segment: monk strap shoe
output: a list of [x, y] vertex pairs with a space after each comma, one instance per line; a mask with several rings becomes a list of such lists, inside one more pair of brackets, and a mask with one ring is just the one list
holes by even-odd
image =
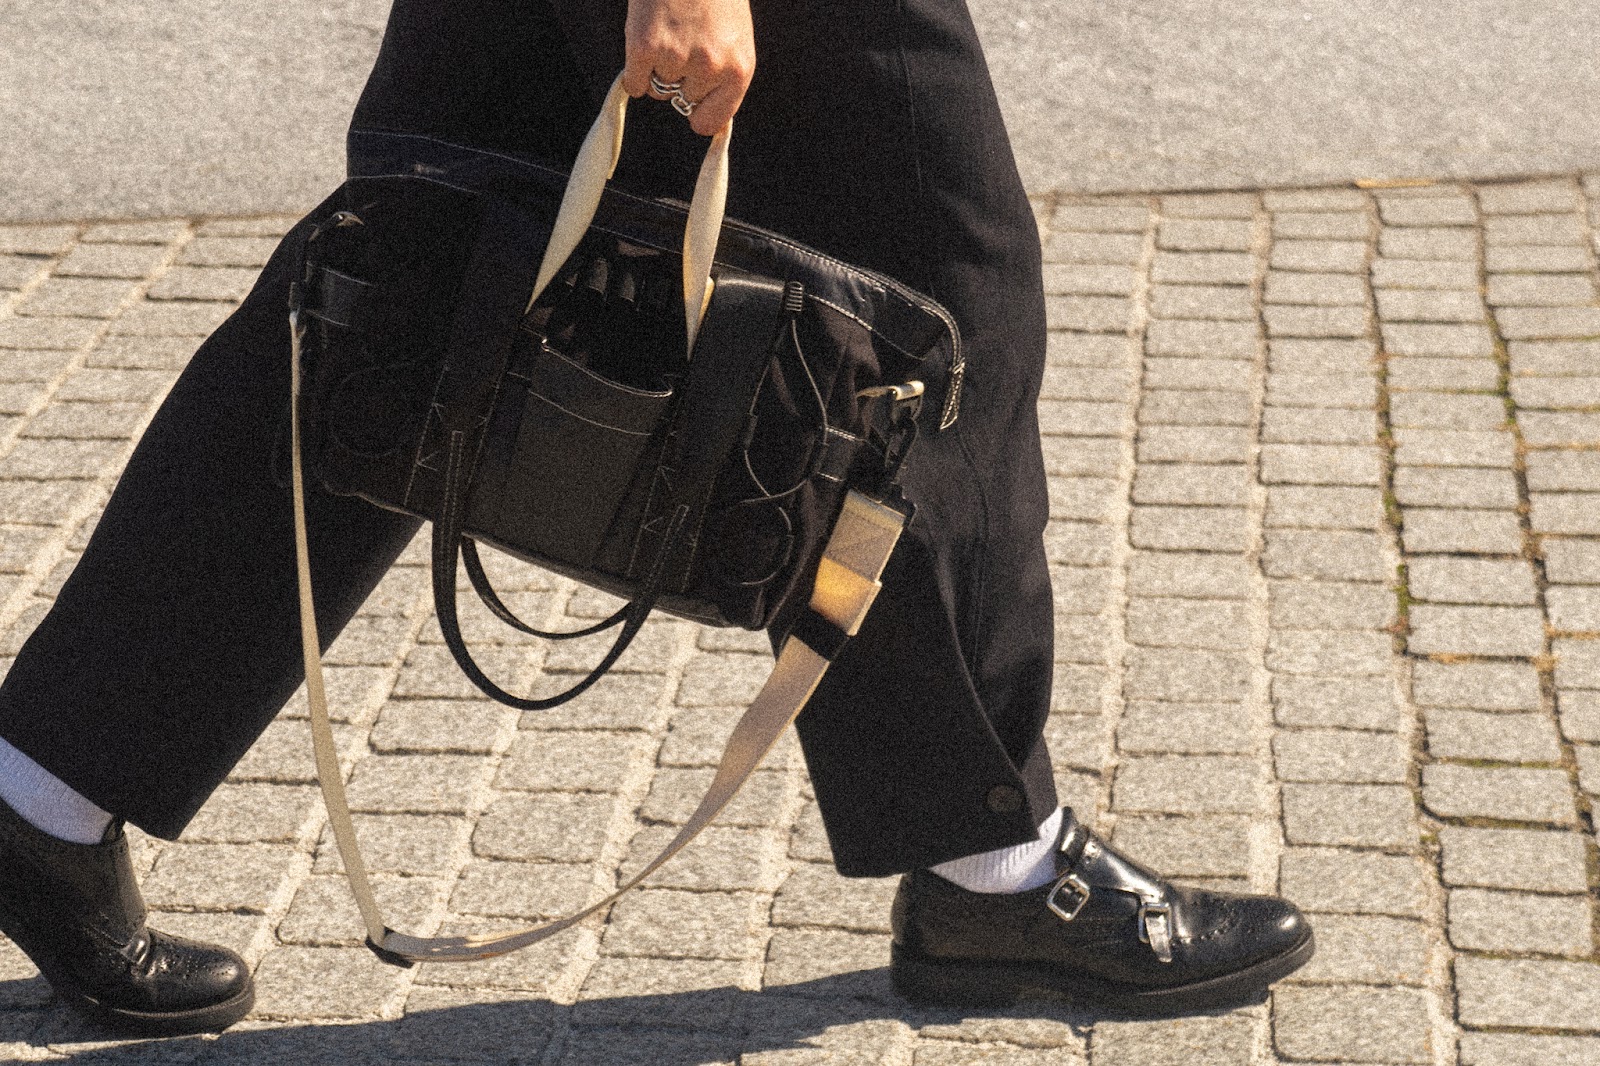
[[1134, 1014], [1171, 1014], [1241, 1005], [1263, 999], [1270, 984], [1304, 965], [1314, 953], [1313, 933], [1303, 914], [1288, 900], [1175, 886], [1119, 853], [1075, 821], [1067, 809], [1056, 847], [1056, 877], [1043, 887], [1010, 895], [970, 892], [928, 871], [918, 871], [903, 877], [894, 903], [891, 975], [896, 989], [913, 1002], [944, 1007], [1004, 1007], [1031, 998], [1053, 998]]
[[145, 909], [132, 869], [127, 838], [116, 822], [102, 844], [72, 844], [41, 832], [0, 801], [0, 930], [30, 957], [59, 998], [96, 1023], [115, 1032], [139, 1035], [172, 1035], [221, 1030], [245, 1015], [254, 1004], [253, 983], [245, 961], [228, 949], [162, 933], [146, 926]]

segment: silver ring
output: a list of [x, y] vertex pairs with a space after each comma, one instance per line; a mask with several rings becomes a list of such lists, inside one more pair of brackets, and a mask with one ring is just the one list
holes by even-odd
[[660, 97], [667, 100], [678, 113], [686, 118], [691, 116], [697, 104], [687, 99], [682, 92], [682, 82], [665, 82], [653, 73], [650, 77], [650, 87], [653, 92]]

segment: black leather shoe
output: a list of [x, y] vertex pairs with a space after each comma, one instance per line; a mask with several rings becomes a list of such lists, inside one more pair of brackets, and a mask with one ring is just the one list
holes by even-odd
[[892, 979], [896, 990], [915, 1003], [946, 1007], [1002, 1007], [1029, 998], [1054, 998], [1136, 1014], [1181, 1013], [1261, 1001], [1269, 984], [1303, 966], [1315, 952], [1312, 931], [1303, 914], [1287, 900], [1174, 886], [1118, 853], [1076, 822], [1066, 809], [1056, 853], [1056, 878], [1049, 886], [1014, 894], [974, 894], [926, 870], [904, 876], [893, 906]]
[[132, 870], [127, 839], [119, 822], [113, 824], [105, 842], [95, 845], [72, 844], [39, 831], [0, 801], [0, 929], [28, 955], [60, 998], [106, 1029], [137, 1035], [172, 1035], [221, 1030], [245, 1015], [254, 1003], [253, 983], [246, 962], [231, 950], [150, 930], [145, 923], [146, 910]]

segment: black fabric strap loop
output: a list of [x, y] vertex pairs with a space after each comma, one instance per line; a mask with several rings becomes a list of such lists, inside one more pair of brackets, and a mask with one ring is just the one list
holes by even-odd
[[582, 629], [570, 631], [544, 631], [529, 625], [521, 620], [499, 597], [482, 565], [476, 542], [468, 537], [461, 540], [461, 555], [469, 580], [480, 599], [495, 617], [518, 631], [549, 640], [567, 640], [596, 634], [623, 622], [632, 604], [626, 604], [606, 619]]
[[850, 635], [838, 626], [808, 607], [801, 613], [789, 634], [790, 638], [798, 639], [825, 660], [832, 662], [843, 649], [850, 639]]

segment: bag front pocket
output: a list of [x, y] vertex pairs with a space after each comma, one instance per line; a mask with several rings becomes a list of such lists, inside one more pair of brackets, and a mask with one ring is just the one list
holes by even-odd
[[639, 470], [658, 435], [672, 398], [672, 390], [652, 391], [633, 388], [604, 378], [524, 334], [501, 386], [501, 393], [487, 431], [475, 502], [498, 515], [493, 527], [504, 546], [575, 567], [590, 567], [601, 550], [616, 513], [637, 481], [648, 485], [654, 470]]

